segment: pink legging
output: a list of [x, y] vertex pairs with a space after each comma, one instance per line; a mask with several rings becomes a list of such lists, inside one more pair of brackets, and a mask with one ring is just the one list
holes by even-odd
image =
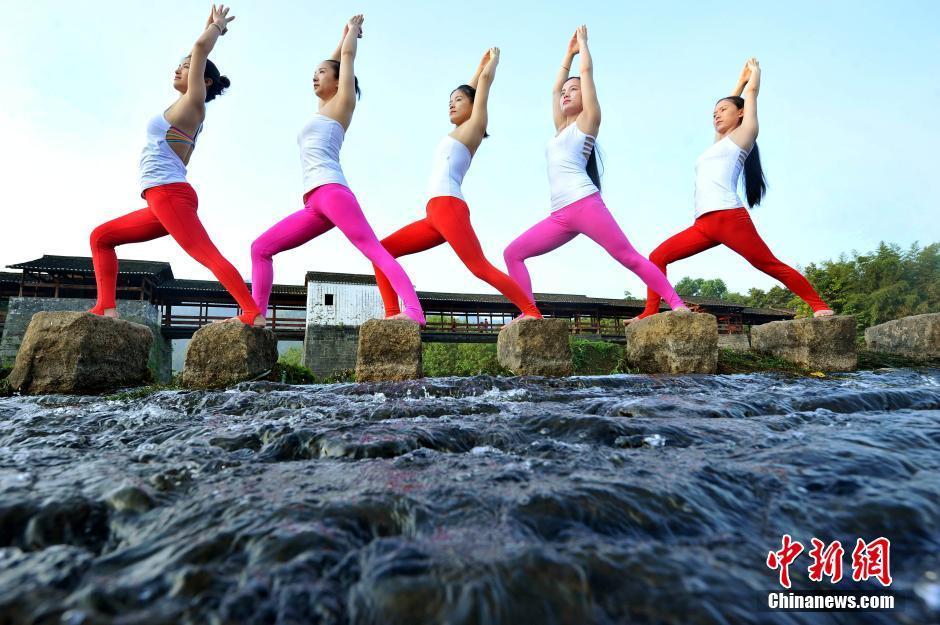
[[605, 205], [598, 192], [551, 213], [549, 217], [533, 226], [513, 241], [505, 250], [504, 257], [510, 275], [534, 300], [530, 276], [523, 262], [528, 258], [545, 254], [567, 243], [579, 234], [584, 234], [600, 245], [614, 258], [641, 278], [647, 286], [660, 293], [672, 309], [685, 306], [661, 270], [635, 250]]
[[399, 264], [382, 246], [365, 217], [355, 197], [349, 188], [340, 184], [327, 184], [318, 187], [306, 195], [304, 209], [290, 215], [273, 226], [254, 241], [251, 247], [252, 263], [252, 295], [260, 310], [266, 312], [273, 281], [273, 256], [283, 251], [296, 248], [337, 226], [352, 244], [387, 276], [395, 291], [405, 304], [405, 315], [423, 326], [425, 320], [419, 300], [410, 280]]

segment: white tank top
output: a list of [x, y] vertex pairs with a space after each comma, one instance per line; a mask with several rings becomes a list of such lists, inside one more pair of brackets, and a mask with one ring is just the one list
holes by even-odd
[[436, 148], [427, 188], [427, 200], [437, 197], [447, 196], [464, 199], [461, 190], [461, 184], [471, 163], [471, 153], [464, 143], [446, 134]]
[[744, 150], [732, 141], [730, 136], [726, 136], [708, 148], [696, 161], [694, 198], [695, 218], [713, 211], [745, 207], [737, 192], [738, 185], [749, 150]]
[[169, 143], [180, 143], [193, 146], [202, 128], [201, 124], [195, 135], [191, 137], [174, 126], [166, 119], [164, 113], [160, 113], [151, 118], [147, 125], [146, 143], [141, 153], [139, 161], [139, 183], [142, 195], [149, 188], [171, 183], [186, 182], [187, 167], [170, 146]]
[[298, 136], [298, 143], [301, 152], [304, 192], [306, 193], [322, 185], [333, 183], [348, 186], [339, 162], [339, 154], [344, 138], [345, 132], [341, 124], [330, 117], [317, 113], [310, 120], [301, 130]]
[[586, 134], [577, 128], [577, 123], [572, 123], [549, 142], [546, 151], [551, 198], [552, 211], [558, 210], [599, 191], [585, 171], [591, 152], [595, 149], [595, 137]]

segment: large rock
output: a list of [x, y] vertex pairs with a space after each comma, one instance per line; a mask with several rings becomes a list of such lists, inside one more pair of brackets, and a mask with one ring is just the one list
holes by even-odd
[[376, 381], [401, 381], [423, 377], [421, 336], [419, 326], [414, 322], [398, 319], [373, 319], [365, 322], [360, 328], [355, 375], [358, 382]]
[[718, 346], [717, 318], [710, 314], [681, 310], [658, 313], [631, 323], [625, 329], [626, 340], [624, 359], [626, 364], [645, 373], [683, 374], [688, 373], [714, 373], [717, 368]]
[[865, 341], [868, 350], [900, 355], [919, 360], [940, 359], [940, 313], [931, 313], [905, 317], [867, 328], [865, 332]]
[[562, 319], [526, 319], [509, 324], [499, 332], [497, 344], [497, 357], [500, 365], [517, 375], [532, 375], [561, 377], [571, 375], [573, 370], [572, 357], [569, 340], [569, 326], [567, 321]]
[[271, 330], [247, 325], [235, 319], [223, 322], [207, 324], [195, 332], [188, 346], [183, 370], [180, 377], [180, 385], [189, 388], [215, 388], [255, 378], [272, 369], [278, 360], [277, 339]]
[[816, 318], [806, 318], [772, 322], [751, 327], [751, 346], [754, 351], [773, 355], [814, 370], [827, 371], [854, 371], [857, 365], [856, 338], [856, 321], [854, 316], [828, 316]]
[[153, 338], [151, 330], [143, 325], [82, 312], [37, 312], [31, 319], [16, 357], [14, 367], [8, 379], [11, 387], [22, 392], [34, 394], [65, 393], [74, 394], [104, 391], [143, 383], [152, 379], [147, 364]]

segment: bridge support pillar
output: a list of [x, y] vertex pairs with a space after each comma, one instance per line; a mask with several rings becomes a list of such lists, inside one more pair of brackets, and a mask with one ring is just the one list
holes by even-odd
[[359, 338], [360, 327], [349, 325], [324, 325], [308, 323], [305, 334], [303, 364], [319, 378], [331, 379], [336, 378], [350, 378], [356, 366], [357, 350]]

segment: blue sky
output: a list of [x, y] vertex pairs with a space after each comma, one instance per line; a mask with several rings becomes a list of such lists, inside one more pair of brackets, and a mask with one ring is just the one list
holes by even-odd
[[[433, 149], [448, 127], [447, 100], [452, 88], [468, 79], [487, 46], [500, 45], [503, 54], [490, 100], [490, 131], [463, 184], [474, 222], [489, 258], [502, 268], [502, 251], [511, 240], [550, 211], [543, 148], [552, 134], [550, 87], [568, 39], [578, 23], [587, 23], [604, 119], [599, 138], [605, 165], [604, 199], [636, 248], [646, 255], [665, 238], [692, 223], [693, 161], [712, 141], [710, 115], [714, 102], [731, 88], [746, 57], [757, 56], [763, 68], [759, 142], [770, 187], [765, 203], [752, 214], [759, 231], [781, 260], [798, 266], [889, 241], [905, 245], [940, 241], [938, 157], [940, 96], [940, 2], [559, 3], [547, 2], [461, 3], [413, 2], [312, 3], [252, 0], [232, 7], [237, 19], [211, 57], [232, 81], [231, 91], [210, 104], [205, 130], [190, 166], [190, 179], [200, 195], [200, 214], [214, 241], [247, 278], [250, 274], [249, 243], [277, 220], [301, 207], [301, 182], [296, 133], [316, 107], [310, 81], [314, 66], [331, 52], [350, 13], [363, 12], [367, 19], [356, 68], [364, 93], [343, 149], [342, 162], [351, 186], [380, 237], [424, 215], [423, 194]], [[39, 0], [7, 9], [0, 27], [0, 63], [4, 84], [0, 124], [6, 155], [0, 171], [0, 204], [4, 212], [0, 262], [6, 265], [48, 253], [88, 255], [88, 235], [96, 224], [142, 206], [136, 187], [136, 168], [147, 119], [173, 101], [172, 72], [200, 32], [210, 5], [192, 1], [63, 3]], [[642, 282], [581, 236], [557, 252], [529, 261], [535, 290], [606, 296], [643, 292]], [[335, 231], [276, 259], [276, 282], [300, 284], [306, 270], [369, 272], [372, 267]], [[405, 259], [403, 265], [419, 289], [491, 292], [461, 265], [448, 247]], [[717, 249], [671, 266], [669, 277], [722, 277], [733, 291], [776, 284], [727, 249]], [[207, 278], [211, 275], [168, 239], [118, 248], [119, 257], [170, 260], [178, 277]]]

